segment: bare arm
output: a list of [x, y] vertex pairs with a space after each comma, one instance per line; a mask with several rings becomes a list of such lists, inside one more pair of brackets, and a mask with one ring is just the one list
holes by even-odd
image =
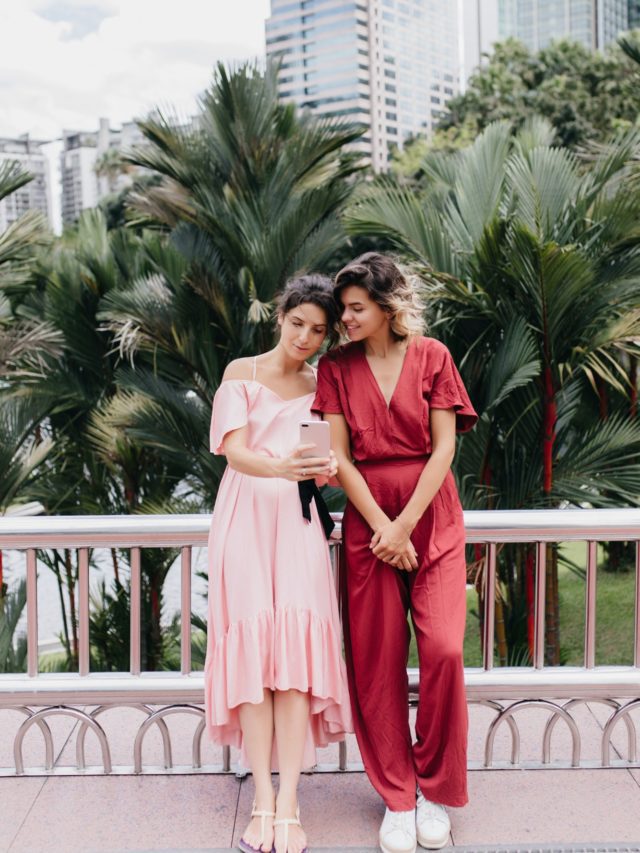
[[[222, 448], [230, 467], [241, 473], [263, 478], [276, 477], [296, 481], [311, 479], [317, 476], [326, 476], [334, 473], [330, 458], [302, 458], [301, 453], [316, 446], [311, 444], [299, 445], [285, 457], [273, 457], [253, 451], [247, 447], [248, 427], [244, 426], [227, 432], [222, 441]], [[228, 365], [223, 376], [223, 381], [248, 379], [251, 374], [251, 359], [237, 359]]]
[[[329, 422], [331, 431], [331, 443], [337, 457], [338, 469], [337, 477], [349, 500], [357, 509], [374, 532], [386, 528], [392, 523], [386, 514], [375, 501], [366, 482], [352, 461], [348, 427], [343, 414], [326, 414], [322, 416]], [[399, 568], [417, 568], [416, 553], [407, 531], [397, 521], [393, 526], [396, 535], [394, 542], [398, 550]]]
[[300, 481], [310, 479], [323, 475], [328, 476], [331, 472], [331, 459], [311, 458], [302, 458], [301, 453], [315, 445], [298, 445], [287, 457], [271, 457], [257, 453], [249, 449], [246, 444], [248, 428], [245, 426], [230, 432], [224, 437], [223, 444], [224, 453], [231, 468], [241, 473], [263, 478], [276, 477], [294, 481]]
[[[397, 518], [396, 522], [401, 524], [410, 535], [441, 486], [451, 466], [455, 452], [455, 413], [453, 409], [433, 409], [430, 413], [430, 425], [432, 441], [432, 453], [419, 478], [413, 493], [407, 504]], [[373, 551], [381, 560], [394, 561], [394, 550], [384, 538], [385, 530], [376, 532], [372, 540]]]

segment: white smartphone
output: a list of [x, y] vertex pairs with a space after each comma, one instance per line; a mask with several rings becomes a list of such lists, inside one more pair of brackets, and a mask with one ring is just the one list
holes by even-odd
[[330, 426], [328, 422], [324, 421], [304, 421], [300, 423], [300, 444], [314, 444], [315, 447], [302, 453], [302, 458], [309, 458], [313, 457], [324, 458], [328, 458], [330, 454]]

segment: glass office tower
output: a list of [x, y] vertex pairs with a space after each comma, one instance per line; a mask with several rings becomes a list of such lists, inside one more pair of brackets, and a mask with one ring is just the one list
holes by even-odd
[[619, 34], [629, 28], [629, 0], [499, 0], [498, 11], [498, 31], [500, 40], [512, 36], [522, 41], [534, 52], [545, 47], [553, 40], [567, 39], [579, 42], [589, 49], [599, 49], [616, 40]]
[[430, 132], [438, 120], [448, 101], [459, 90], [458, 69], [457, 3], [449, 0], [275, 0], [271, 0], [271, 15], [266, 24], [267, 56], [280, 56], [279, 96], [319, 115], [345, 116], [366, 126], [365, 137], [358, 147], [371, 161], [377, 172], [387, 170], [390, 147], [402, 144], [411, 135]]

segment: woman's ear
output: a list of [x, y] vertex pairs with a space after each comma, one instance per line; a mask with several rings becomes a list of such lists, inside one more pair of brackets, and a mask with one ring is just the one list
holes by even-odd
[[280, 327], [282, 327], [283, 321], [283, 316], [280, 312], [277, 316], [277, 325]]

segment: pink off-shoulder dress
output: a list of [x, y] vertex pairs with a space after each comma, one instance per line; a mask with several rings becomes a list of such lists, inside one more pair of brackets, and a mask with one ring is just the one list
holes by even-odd
[[[205, 672], [205, 696], [207, 731], [214, 742], [243, 748], [238, 709], [242, 703], [262, 703], [264, 688], [283, 691], [294, 689], [311, 694], [310, 722], [305, 751], [305, 767], [315, 764], [315, 748], [341, 739], [352, 727], [335, 587], [326, 538], [313, 501], [311, 523], [303, 519], [297, 483], [280, 478], [253, 477], [227, 467], [220, 485], [213, 514], [209, 543], [208, 633]], [[211, 427], [211, 451], [220, 455], [225, 434], [248, 425], [247, 446], [256, 453], [275, 457], [287, 455], [299, 442], [299, 422], [320, 417], [310, 411], [314, 393], [287, 400], [255, 380], [227, 380], [220, 385], [214, 399]]]

